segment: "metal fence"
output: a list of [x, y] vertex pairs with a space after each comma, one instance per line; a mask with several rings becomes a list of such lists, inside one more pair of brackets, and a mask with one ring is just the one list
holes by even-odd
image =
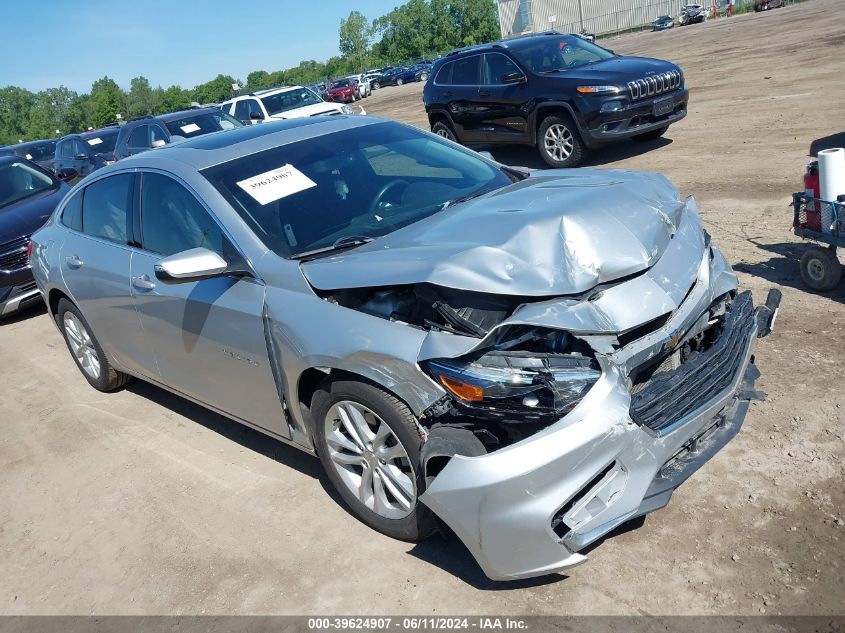
[[[630, 31], [649, 29], [657, 17], [667, 15], [677, 20], [683, 6], [696, 0], [653, 0], [649, 2], [641, 0], [499, 0], [499, 14], [502, 36], [506, 38], [529, 32], [542, 32], [548, 30], [576, 33], [582, 30], [601, 36], [611, 36]], [[728, 0], [697, 0], [705, 9], [708, 20], [713, 19], [715, 5], [719, 19], [729, 14]], [[734, 11], [738, 13], [753, 10], [753, 0], [736, 0]], [[793, 4], [804, 0], [785, 0], [785, 4]]]

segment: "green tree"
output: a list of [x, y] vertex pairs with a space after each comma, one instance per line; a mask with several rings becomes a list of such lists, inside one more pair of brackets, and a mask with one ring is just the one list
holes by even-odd
[[191, 104], [191, 97], [189, 93], [177, 85], [173, 85], [164, 90], [159, 87], [157, 90], [161, 90], [161, 99], [158, 114], [171, 112], [189, 108]]
[[258, 90], [270, 87], [270, 75], [267, 71], [261, 70], [251, 72], [247, 76], [247, 82], [245, 88], [250, 91]]
[[339, 29], [339, 49], [342, 54], [352, 60], [354, 64], [362, 65], [369, 51], [372, 28], [365, 16], [357, 11], [351, 11], [348, 17], [341, 21]]
[[106, 76], [94, 82], [91, 91], [91, 97], [93, 108], [94, 127], [100, 127], [117, 122], [116, 114], [121, 113], [125, 120], [127, 114], [126, 101], [126, 95], [114, 80]]
[[127, 96], [127, 108], [129, 117], [135, 117], [152, 114], [158, 111], [160, 104], [161, 95], [154, 90], [147, 79], [142, 76], [131, 79], [130, 90]]
[[210, 103], [217, 103], [230, 98], [233, 94], [232, 84], [241, 82], [230, 76], [219, 74], [213, 80], [196, 86], [192, 92], [193, 96], [193, 100], [201, 104]]
[[14, 86], [0, 88], [0, 144], [14, 144], [21, 140], [32, 140], [27, 138], [27, 127], [35, 97], [33, 93], [25, 89]]

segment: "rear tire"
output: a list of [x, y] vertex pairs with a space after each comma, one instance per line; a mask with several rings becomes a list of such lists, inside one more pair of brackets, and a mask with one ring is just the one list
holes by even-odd
[[800, 271], [803, 282], [808, 286], [816, 291], [825, 292], [836, 288], [841, 279], [841, 265], [833, 248], [822, 248], [813, 246], [806, 249], [800, 260]]
[[547, 116], [541, 123], [538, 133], [538, 149], [541, 156], [548, 165], [554, 168], [564, 168], [575, 167], [582, 161], [584, 150], [577, 127], [569, 116], [565, 114]]
[[432, 125], [431, 130], [434, 134], [452, 141], [455, 142], [459, 142], [455, 133], [449, 124], [441, 120], [439, 120]]
[[436, 526], [434, 515], [418, 498], [426, 488], [420, 460], [420, 452], [423, 440], [415, 418], [406, 405], [394, 396], [374, 384], [354, 380], [326, 379], [313, 397], [311, 408], [317, 452], [328, 477], [349, 509], [363, 522], [379, 532], [404, 541], [421, 541], [434, 533]]
[[668, 126], [667, 126], [653, 130], [633, 136], [632, 140], [640, 142], [647, 141], [655, 140], [663, 136], [668, 130]]
[[102, 392], [109, 392], [119, 389], [129, 382], [130, 376], [114, 369], [93, 334], [89, 325], [76, 306], [66, 299], [62, 299], [58, 302], [56, 319], [72, 357], [80, 371], [92, 387]]

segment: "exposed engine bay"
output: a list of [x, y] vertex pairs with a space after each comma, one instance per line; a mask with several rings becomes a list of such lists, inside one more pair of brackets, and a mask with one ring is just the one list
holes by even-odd
[[[392, 287], [347, 289], [321, 293], [328, 301], [378, 317], [424, 329], [484, 339], [483, 346], [459, 358], [430, 359], [421, 363], [422, 369], [447, 391], [447, 395], [419, 416], [421, 424], [431, 430], [446, 426], [464, 432], [463, 454], [491, 452], [530, 436], [560, 419], [575, 407], [601, 375], [601, 369], [587, 337], [580, 338], [562, 330], [522, 325], [500, 325], [522, 305], [537, 302], [537, 297], [515, 297], [457, 290], [424, 283]], [[707, 351], [720, 336], [725, 315], [734, 292], [718, 298], [689, 329], [679, 335], [672, 348], [639, 367], [627, 379], [633, 396], [654, 380], [667, 377], [685, 363]], [[631, 331], [617, 334], [617, 349], [659, 327], [670, 317], [668, 313]], [[597, 288], [577, 299], [586, 300], [602, 291]], [[461, 435], [452, 431], [450, 437], [459, 440]]]

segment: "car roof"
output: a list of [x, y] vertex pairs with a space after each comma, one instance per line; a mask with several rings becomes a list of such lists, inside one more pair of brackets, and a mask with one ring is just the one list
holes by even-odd
[[120, 161], [114, 166], [129, 167], [141, 167], [154, 166], [159, 159], [169, 159], [181, 162], [197, 170], [201, 170], [217, 164], [277, 147], [304, 140], [328, 135], [348, 129], [367, 126], [386, 122], [386, 120], [376, 116], [337, 115], [287, 119], [216, 132], [159, 148], [154, 152], [144, 152]]
[[154, 117], [155, 120], [163, 122], [168, 122], [179, 119], [211, 113], [220, 113], [220, 109], [217, 107], [206, 107], [204, 108], [194, 108], [177, 111], [164, 114]]
[[50, 143], [55, 144], [58, 139], [41, 139], [39, 140], [28, 141], [8, 146], [2, 147], [3, 150], [7, 150], [12, 151], [42, 144]]

